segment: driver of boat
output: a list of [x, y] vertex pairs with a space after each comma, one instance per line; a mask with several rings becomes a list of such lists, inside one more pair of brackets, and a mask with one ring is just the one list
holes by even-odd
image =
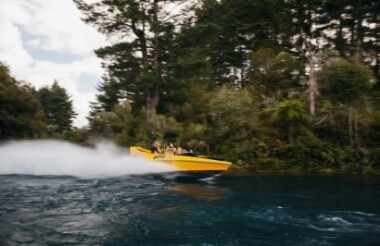
[[161, 148], [161, 144], [160, 142], [156, 140], [157, 141], [154, 141], [153, 145], [151, 148], [150, 147], [151, 153], [158, 154], [162, 154], [164, 153], [162, 149]]

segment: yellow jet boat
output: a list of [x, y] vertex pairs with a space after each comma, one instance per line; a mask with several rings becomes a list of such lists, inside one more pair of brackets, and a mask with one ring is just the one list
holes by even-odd
[[231, 162], [209, 158], [204, 156], [191, 153], [185, 154], [175, 154], [169, 153], [161, 154], [151, 153], [151, 151], [141, 147], [133, 146], [129, 148], [131, 155], [140, 156], [156, 161], [160, 161], [173, 166], [180, 172], [185, 172], [189, 174], [194, 174], [206, 177], [215, 175], [227, 170], [232, 166]]

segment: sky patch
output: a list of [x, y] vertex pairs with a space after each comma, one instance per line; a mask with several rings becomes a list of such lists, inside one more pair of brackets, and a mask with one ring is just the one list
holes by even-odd
[[0, 28], [3, 32], [0, 36], [0, 61], [8, 65], [13, 75], [16, 79], [28, 82], [38, 89], [43, 86], [49, 86], [56, 80], [72, 97], [74, 109], [78, 114], [74, 122], [75, 126], [80, 127], [85, 126], [88, 122], [86, 118], [90, 111], [89, 102], [95, 100], [96, 86], [100, 81], [104, 72], [101, 66], [101, 62], [94, 53], [95, 50], [108, 44], [105, 37], [99, 33], [92, 27], [82, 22], [80, 18], [81, 14], [72, 1], [68, 0], [1, 0], [0, 17]]

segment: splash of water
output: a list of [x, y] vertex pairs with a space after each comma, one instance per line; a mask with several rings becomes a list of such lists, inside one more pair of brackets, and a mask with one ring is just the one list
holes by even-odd
[[175, 168], [163, 163], [150, 161], [142, 158], [129, 156], [127, 152], [110, 143], [103, 143], [96, 146], [96, 148], [86, 148], [63, 141], [43, 140], [27, 141], [10, 142], [0, 146], [0, 174], [54, 175], [64, 175], [75, 176], [83, 178], [101, 178], [137, 174], [154, 173], [175, 171]]

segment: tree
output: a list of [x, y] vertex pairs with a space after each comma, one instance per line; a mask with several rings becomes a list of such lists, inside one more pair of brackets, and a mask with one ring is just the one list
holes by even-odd
[[254, 99], [247, 89], [239, 89], [225, 85], [218, 90], [212, 93], [213, 94], [209, 102], [209, 114], [211, 118], [208, 124], [209, 139], [208, 143], [212, 145], [211, 150], [217, 153], [224, 152], [237, 152], [242, 153], [239, 146], [242, 142], [249, 142], [255, 135], [256, 128], [259, 124], [258, 117], [258, 104]]
[[62, 133], [66, 130], [71, 130], [72, 128], [73, 120], [77, 114], [73, 111], [72, 101], [64, 88], [60, 87], [57, 81], [53, 81], [55, 82], [50, 86], [46, 86], [41, 88], [37, 91], [37, 96], [42, 105], [45, 117], [44, 117], [46, 124], [55, 129], [56, 127], [56, 132]]
[[287, 130], [287, 136], [289, 144], [294, 144], [297, 140], [297, 131], [308, 123], [310, 116], [307, 112], [306, 108], [303, 102], [297, 99], [293, 100], [285, 100], [279, 103], [277, 107], [270, 110], [272, 114], [273, 120], [279, 125], [280, 129], [284, 126]]
[[316, 0], [308, 1], [304, 0], [298, 1], [291, 0], [284, 2], [283, 8], [284, 6], [282, 17], [281, 30], [284, 37], [282, 41], [286, 44], [282, 45], [287, 48], [289, 52], [293, 52], [298, 57], [305, 63], [305, 74], [307, 78], [306, 83], [307, 88], [306, 92], [309, 104], [309, 109], [310, 115], [315, 116], [317, 108], [316, 99], [319, 94], [319, 88], [316, 77], [317, 71], [321, 63], [321, 55], [328, 50], [333, 49], [333, 45], [326, 41], [328, 34], [325, 33], [326, 26], [323, 17], [327, 14], [324, 6], [325, 0]]
[[183, 4], [183, 1], [175, 0], [155, 0], [151, 1], [141, 0], [104, 0], [90, 4], [85, 3], [83, 0], [73, 0], [84, 15], [84, 21], [97, 27], [100, 32], [110, 36], [115, 36], [122, 37], [123, 40], [113, 45], [97, 50], [96, 54], [104, 60], [103, 64], [106, 69], [111, 81], [116, 81], [126, 93], [126, 97], [133, 103], [143, 103], [146, 107], [146, 120], [152, 121], [157, 112], [163, 92], [167, 84], [171, 82], [170, 61], [173, 57], [170, 52], [169, 48], [175, 32], [175, 27], [173, 23], [179, 24], [178, 18], [185, 13], [174, 14], [167, 11], [168, 5], [174, 3]]
[[379, 80], [380, 76], [380, 56], [378, 55], [380, 51], [380, 25], [378, 24], [380, 19], [380, 2], [376, 0], [355, 1], [351, 0], [344, 0], [336, 1], [330, 0], [326, 2], [324, 7], [328, 13], [323, 17], [326, 23], [328, 23], [329, 32], [335, 34], [329, 36], [328, 40], [335, 45], [335, 49], [339, 52], [340, 56], [347, 59], [355, 57], [356, 62], [365, 64], [373, 69], [375, 75]]
[[302, 68], [297, 60], [288, 52], [281, 52], [276, 54], [274, 50], [269, 48], [265, 48], [249, 54], [250, 62], [250, 69], [249, 69], [247, 86], [253, 86], [256, 90], [260, 91], [261, 95], [269, 98], [278, 99], [289, 96], [294, 92], [301, 90], [301, 82], [300, 73]]
[[135, 120], [131, 114], [131, 104], [126, 100], [116, 105], [111, 111], [101, 111], [94, 113], [90, 119], [89, 118], [90, 124], [91, 133], [96, 135], [102, 137], [113, 139], [120, 145], [130, 145], [134, 143], [131, 140], [132, 135], [130, 131], [134, 128], [134, 124]]
[[326, 63], [319, 75], [319, 80], [322, 86], [323, 94], [336, 105], [342, 104], [348, 107], [348, 132], [351, 146], [358, 143], [358, 136], [357, 136], [359, 125], [358, 125], [360, 113], [356, 110], [361, 106], [365, 105], [365, 100], [369, 93], [371, 88], [375, 81], [372, 71], [368, 68], [360, 64], [347, 61], [343, 59], [335, 59]]
[[197, 24], [207, 24], [211, 23], [217, 26], [221, 30], [215, 43], [209, 53], [216, 79], [216, 86], [226, 83], [233, 83], [237, 84], [244, 83], [246, 78], [246, 71], [249, 66], [247, 55], [249, 52], [263, 48], [278, 48], [278, 38], [280, 35], [278, 27], [278, 16], [275, 14], [278, 9], [278, 1], [266, 0], [224, 0], [220, 1], [216, 0], [203, 0], [199, 8], [196, 12]]
[[36, 97], [34, 88], [27, 84], [19, 82], [11, 76], [8, 68], [2, 63], [0, 63], [0, 140], [13, 139], [35, 138], [40, 137], [45, 133], [46, 127], [43, 121], [43, 112], [40, 103]]

